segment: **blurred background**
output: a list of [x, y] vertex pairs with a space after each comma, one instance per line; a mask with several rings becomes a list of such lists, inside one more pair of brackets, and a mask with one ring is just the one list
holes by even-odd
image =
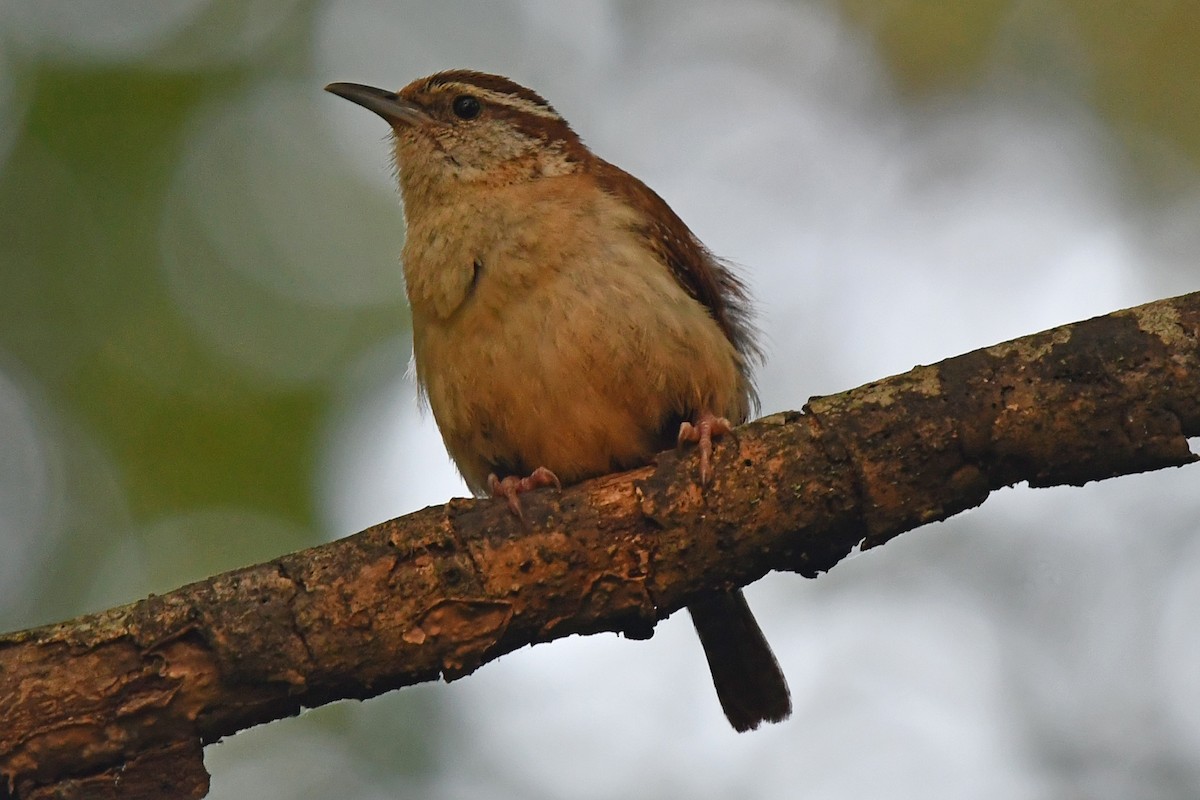
[[[337, 79], [394, 87], [441, 68], [470, 67], [507, 74], [545, 94], [598, 152], [653, 185], [714, 250], [740, 264], [759, 301], [770, 357], [760, 379], [765, 413], [1040, 329], [1200, 288], [1200, 5], [1189, 1], [975, 0], [445, 2], [320, 0], [0, 0], [0, 625], [14, 630], [101, 609], [304, 547], [464, 493], [406, 374], [410, 331], [397, 257], [404, 235], [383, 122], [320, 88]], [[1188, 467], [1065, 490], [1005, 489], [978, 509], [851, 559], [817, 581], [772, 574], [748, 592], [792, 685], [796, 710], [790, 722], [740, 737], [725, 725], [687, 617], [668, 619], [646, 643], [603, 634], [522, 650], [457, 683], [415, 687], [362, 703], [339, 703], [238, 735], [207, 750], [215, 798], [769, 798], [1196, 798], [1200, 789], [1200, 467]]]

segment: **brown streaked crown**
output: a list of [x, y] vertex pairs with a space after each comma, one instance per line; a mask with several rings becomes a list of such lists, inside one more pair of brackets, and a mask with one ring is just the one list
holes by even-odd
[[[562, 148], [565, 154], [573, 160], [582, 160], [587, 152], [580, 138], [561, 115], [539, 94], [505, 77], [467, 70], [452, 70], [442, 72], [414, 81], [399, 91], [399, 96], [420, 107], [436, 120], [449, 125], [462, 126], [491, 123], [508, 124], [520, 135]], [[480, 102], [480, 114], [470, 121], [459, 118], [454, 111], [454, 100], [463, 96], [473, 97]]]
[[451, 70], [438, 73], [411, 83], [401, 94], [413, 87], [420, 85], [427, 91], [440, 86], [457, 86], [466, 89], [474, 89], [510, 98], [512, 102], [523, 101], [547, 115], [562, 121], [561, 117], [545, 99], [536, 92], [505, 77], [471, 70]]

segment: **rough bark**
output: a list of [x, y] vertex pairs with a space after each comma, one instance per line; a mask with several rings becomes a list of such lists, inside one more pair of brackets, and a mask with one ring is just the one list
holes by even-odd
[[1200, 292], [1020, 338], [808, 403], [803, 412], [779, 413], [738, 429], [717, 447], [715, 482], [702, 494], [696, 485], [694, 452], [665, 452], [654, 466], [525, 497], [525, 524], [491, 501], [456, 500], [378, 525], [345, 539], [216, 577], [115, 609], [0, 638], [0, 794], [18, 798], [79, 797], [131, 798], [202, 797], [207, 790], [201, 746], [239, 730], [344, 697], [364, 698], [416, 682], [464, 677], [490, 659], [528, 644], [604, 630], [647, 638], [656, 624], [705, 588], [748, 584], [773, 569], [812, 576], [833, 566], [855, 546], [874, 547], [903, 532], [981, 504], [992, 489], [1026, 480], [1031, 486], [1070, 485], [1191, 462], [1187, 437], [1200, 436]]

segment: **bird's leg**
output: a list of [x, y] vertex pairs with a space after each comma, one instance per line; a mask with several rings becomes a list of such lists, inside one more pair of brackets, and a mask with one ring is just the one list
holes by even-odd
[[500, 480], [494, 472], [488, 476], [488, 489], [491, 496], [498, 499], [505, 499], [510, 510], [516, 517], [523, 518], [519, 495], [525, 492], [544, 487], [552, 486], [561, 490], [561, 482], [553, 472], [544, 467], [538, 467], [527, 477], [508, 476]]
[[708, 485], [712, 477], [711, 459], [713, 447], [713, 439], [718, 438], [731, 431], [732, 427], [728, 419], [717, 416], [707, 410], [698, 414], [693, 421], [684, 421], [680, 427], [677, 443], [680, 447], [689, 442], [696, 442], [699, 448], [700, 464], [700, 482], [702, 486]]

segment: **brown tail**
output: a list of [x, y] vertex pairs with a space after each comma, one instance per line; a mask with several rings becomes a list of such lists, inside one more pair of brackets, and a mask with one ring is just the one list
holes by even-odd
[[712, 594], [693, 603], [688, 608], [705, 652], [720, 703], [731, 725], [739, 732], [756, 729], [762, 721], [780, 722], [791, 714], [790, 694], [784, 676], [740, 590]]

